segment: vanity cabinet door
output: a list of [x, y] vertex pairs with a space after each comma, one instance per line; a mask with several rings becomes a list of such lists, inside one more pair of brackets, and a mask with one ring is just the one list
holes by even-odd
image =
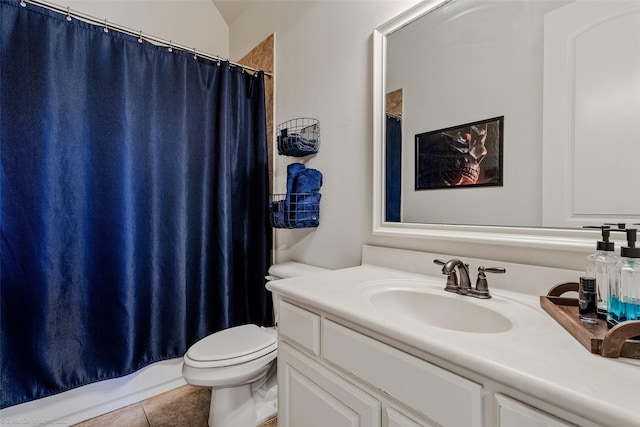
[[381, 406], [379, 402], [368, 394], [344, 380], [285, 342], [279, 340], [278, 369], [279, 396], [278, 427], [381, 427]]
[[560, 420], [539, 410], [500, 394], [496, 394], [497, 410], [497, 427], [570, 427], [574, 425]]

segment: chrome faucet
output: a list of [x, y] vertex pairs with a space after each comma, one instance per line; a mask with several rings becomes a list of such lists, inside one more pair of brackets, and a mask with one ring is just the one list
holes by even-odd
[[[448, 276], [447, 284], [445, 288], [446, 291], [458, 293], [464, 295], [468, 294], [471, 287], [468, 268], [468, 265], [458, 259], [452, 259], [446, 262], [438, 260], [434, 260], [435, 264], [443, 265], [442, 273]], [[458, 268], [458, 272], [460, 276], [460, 280], [458, 283], [458, 278], [455, 271], [456, 267]]]
[[[503, 268], [497, 267], [486, 268], [481, 265], [478, 269], [478, 276], [475, 288], [471, 288], [469, 273], [469, 269], [468, 265], [458, 259], [452, 259], [446, 262], [436, 259], [434, 263], [443, 266], [442, 273], [448, 276], [445, 291], [457, 293], [463, 295], [467, 295], [483, 299], [491, 298], [485, 273], [504, 273], [507, 271]], [[459, 283], [456, 273], [456, 267], [460, 276]]]

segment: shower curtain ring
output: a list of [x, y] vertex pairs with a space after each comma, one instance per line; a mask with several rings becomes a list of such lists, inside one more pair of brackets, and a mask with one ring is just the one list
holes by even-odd
[[105, 19], [104, 24], [103, 32], [108, 33], [109, 29], [108, 28], [108, 24], [107, 19]]
[[138, 41], [139, 43], [143, 43], [143, 37], [142, 32], [140, 29]]
[[173, 51], [172, 45], [172, 41], [170, 39], [169, 44], [168, 51], [171, 52]]
[[197, 52], [195, 47], [194, 46], [193, 52], [194, 56], [193, 54], [193, 59], [196, 60], [197, 60]]
[[70, 11], [70, 7], [67, 7], [67, 11], [66, 20], [70, 22], [72, 21], [72, 19]]
[[26, 7], [27, 5], [25, 1], [23, 0], [20, 1], [20, 6], [22, 7]]

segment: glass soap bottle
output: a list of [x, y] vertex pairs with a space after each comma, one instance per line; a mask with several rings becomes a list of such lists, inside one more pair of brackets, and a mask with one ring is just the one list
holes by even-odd
[[598, 317], [605, 319], [607, 316], [609, 300], [610, 277], [614, 275], [614, 267], [618, 259], [614, 252], [614, 243], [609, 240], [610, 236], [610, 229], [606, 226], [599, 227], [602, 232], [602, 240], [597, 242], [596, 253], [586, 257], [586, 276], [595, 278], [596, 282], [597, 300], [597, 309]]
[[585, 323], [592, 324], [597, 324], [597, 302], [596, 279], [592, 277], [581, 277], [579, 285], [579, 320]]
[[609, 327], [628, 320], [640, 320], [640, 248], [636, 247], [637, 229], [627, 229], [627, 246], [621, 249], [621, 257], [614, 267], [615, 275], [610, 287], [610, 299], [609, 314], [607, 317], [607, 322]]

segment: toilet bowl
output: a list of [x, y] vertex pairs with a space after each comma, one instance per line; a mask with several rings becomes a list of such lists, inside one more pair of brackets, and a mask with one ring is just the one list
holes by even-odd
[[[210, 427], [254, 427], [277, 415], [277, 377], [276, 373], [277, 333], [274, 327], [260, 327], [251, 323], [226, 329], [207, 336], [190, 347], [183, 358], [182, 374], [186, 382], [193, 385], [212, 387], [212, 396], [208, 423]], [[294, 262], [273, 265], [269, 270], [268, 280], [277, 280], [327, 270], [317, 267]], [[277, 322], [278, 304], [274, 297], [274, 311]]]
[[193, 385], [212, 387], [212, 394], [209, 418], [209, 426], [253, 427], [277, 413], [277, 391], [275, 378], [267, 375], [273, 368], [277, 353], [276, 333], [274, 328], [265, 328], [250, 324], [226, 329], [208, 336], [191, 346], [183, 358], [182, 374], [186, 382]]

